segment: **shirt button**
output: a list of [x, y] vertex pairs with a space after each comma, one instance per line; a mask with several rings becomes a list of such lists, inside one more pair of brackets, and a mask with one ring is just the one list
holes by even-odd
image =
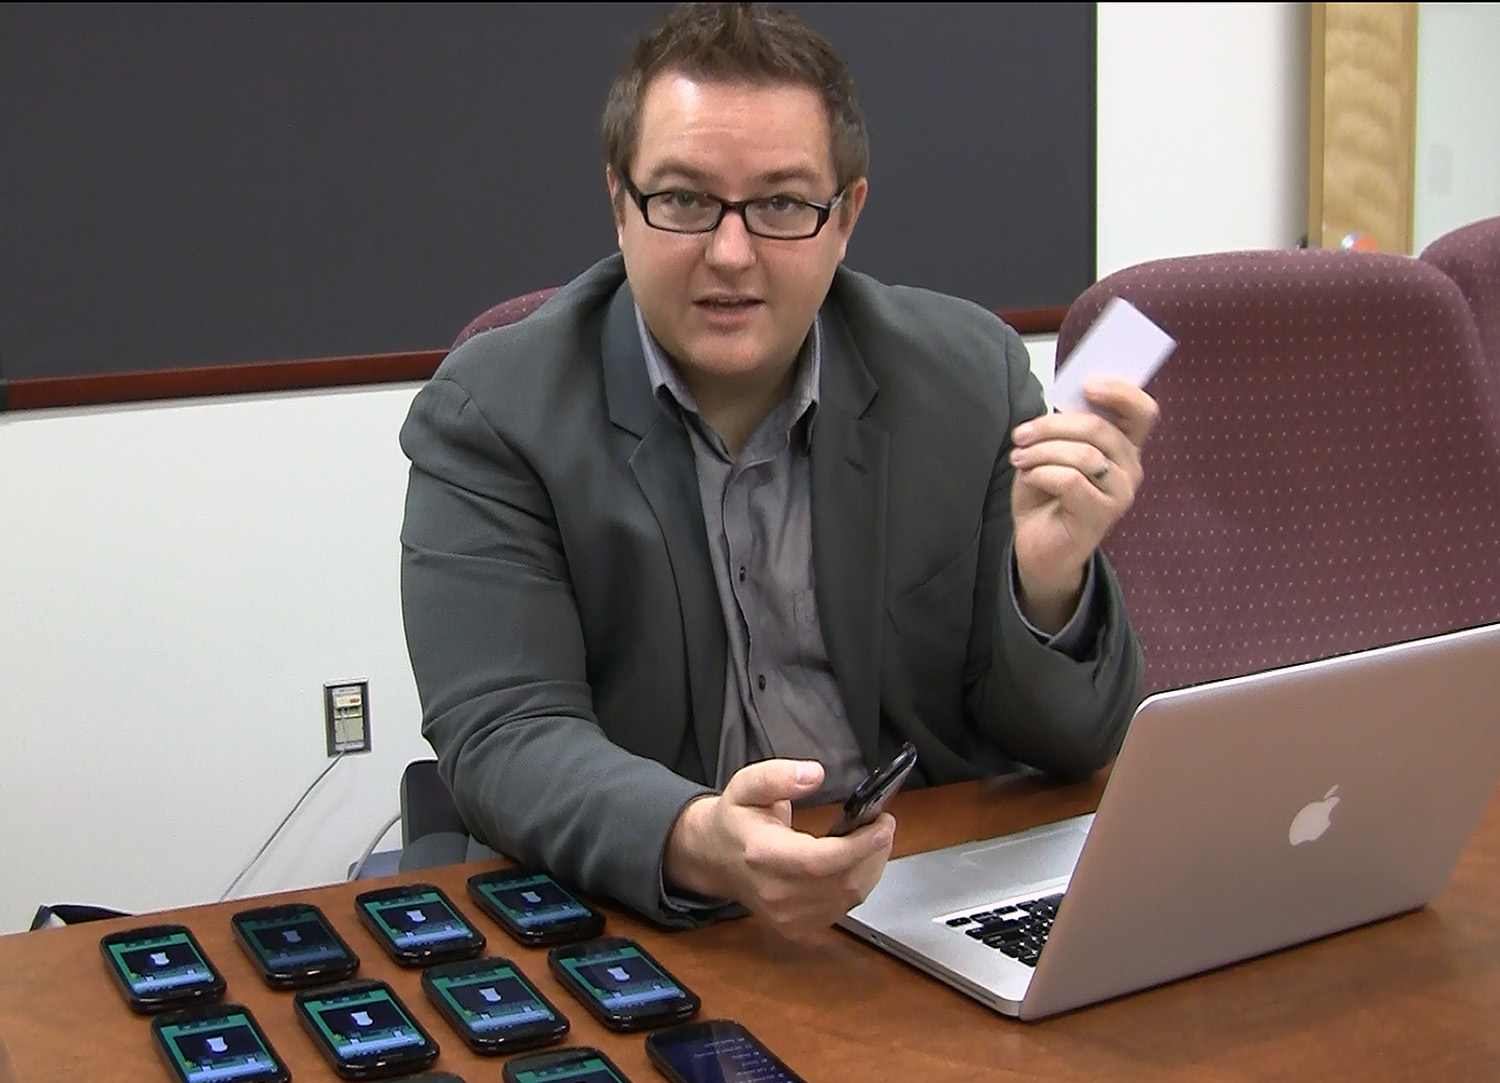
[[757, 686], [759, 690], [764, 691], [766, 688], [767, 683], [764, 674], [762, 674], [757, 676]]
[[746, 581], [747, 575], [747, 569], [742, 565], [738, 570], [738, 581], [742, 583]]

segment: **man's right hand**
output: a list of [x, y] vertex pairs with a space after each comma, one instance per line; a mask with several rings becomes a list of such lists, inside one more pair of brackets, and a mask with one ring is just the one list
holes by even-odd
[[885, 812], [874, 822], [842, 838], [819, 838], [790, 828], [792, 800], [816, 791], [823, 778], [823, 766], [813, 761], [775, 759], [749, 764], [734, 775], [721, 794], [698, 798], [683, 809], [669, 835], [662, 869], [668, 885], [707, 896], [738, 901], [789, 940], [807, 940], [827, 929], [836, 919], [865, 899], [878, 881], [891, 852], [896, 820]]

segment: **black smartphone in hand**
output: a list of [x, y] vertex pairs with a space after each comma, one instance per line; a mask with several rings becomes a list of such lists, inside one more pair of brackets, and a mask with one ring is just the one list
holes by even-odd
[[400, 965], [415, 968], [476, 956], [485, 947], [486, 939], [457, 909], [440, 888], [430, 883], [414, 883], [369, 891], [355, 897], [355, 907], [360, 919], [391, 958]]
[[130, 1008], [138, 1014], [151, 1014], [196, 1003], [212, 1002], [223, 995], [226, 984], [190, 930], [182, 924], [157, 924], [108, 934], [99, 941], [106, 966]]
[[274, 989], [290, 989], [342, 980], [353, 975], [361, 964], [359, 958], [342, 938], [317, 906], [305, 902], [246, 909], [231, 915], [231, 926], [238, 942], [266, 984]]
[[658, 1030], [646, 1036], [645, 1046], [648, 1057], [654, 1066], [673, 1083], [806, 1083], [739, 1022], [723, 1019], [689, 1022]]
[[504, 1063], [502, 1074], [503, 1083], [632, 1083], [602, 1051], [592, 1047], [572, 1046], [566, 1048], [514, 1058]]
[[359, 980], [341, 985], [302, 990], [293, 997], [293, 1011], [319, 1050], [341, 1078], [352, 1080], [386, 1079], [412, 1073], [429, 1067], [439, 1055], [439, 1045], [422, 1027], [388, 984], [375, 980]]
[[287, 1083], [291, 1078], [289, 1071], [248, 1008], [238, 1004], [218, 1003], [191, 1007], [159, 1015], [152, 1020], [151, 1029], [158, 1050], [177, 1083], [209, 1083], [220, 1080], [232, 1080], [236, 1083]]
[[843, 836], [876, 820], [917, 763], [916, 747], [908, 741], [892, 760], [869, 774], [855, 789], [845, 803], [840, 818], [827, 833], [828, 836]]
[[598, 937], [603, 931], [606, 919], [602, 913], [580, 900], [546, 873], [517, 867], [498, 871], [478, 874], [467, 880], [467, 891], [470, 899], [492, 918], [517, 942], [530, 946], [547, 946]]
[[423, 970], [421, 982], [425, 994], [472, 1051], [487, 1055], [511, 1053], [558, 1041], [569, 1031], [569, 1020], [556, 1009], [516, 965], [505, 958], [487, 957], [436, 965]]
[[616, 1031], [633, 1031], [649, 1029], [690, 1018], [700, 1009], [699, 997], [684, 986], [636, 942], [626, 937], [604, 937], [580, 943], [554, 947], [548, 953], [549, 968], [557, 979], [603, 1026]]

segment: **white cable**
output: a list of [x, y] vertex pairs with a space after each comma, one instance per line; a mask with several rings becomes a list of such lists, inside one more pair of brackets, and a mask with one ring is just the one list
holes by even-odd
[[303, 792], [297, 801], [256, 853], [233, 880], [220, 897], [220, 903], [228, 898], [241, 881], [250, 871], [307, 798], [332, 769], [348, 754], [340, 752], [323, 770]]
[[359, 878], [374, 852], [376, 847], [389, 830], [399, 822], [400, 818], [399, 812], [386, 821], [365, 849], [359, 859], [352, 868], [347, 880], [351, 881]]

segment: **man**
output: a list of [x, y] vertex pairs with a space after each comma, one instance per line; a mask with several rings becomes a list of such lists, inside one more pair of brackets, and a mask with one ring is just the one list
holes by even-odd
[[621, 255], [597, 263], [525, 321], [478, 336], [453, 353], [416, 398], [400, 438], [412, 464], [403, 540], [403, 609], [427, 735], [470, 833], [487, 845], [666, 924], [690, 924], [749, 909], [791, 939], [815, 935], [870, 892], [889, 857], [895, 825], [890, 814], [843, 838], [813, 838], [788, 826], [792, 804], [835, 801], [908, 739], [921, 754], [912, 784], [953, 782], [1025, 764], [1059, 777], [1085, 777], [1113, 757], [1139, 697], [1141, 662], [1116, 583], [1097, 545], [1130, 504], [1143, 476], [1139, 453], [1157, 412], [1146, 394], [1117, 382], [1091, 389], [1092, 412], [1048, 414], [1019, 336], [980, 306], [925, 291], [885, 286], [839, 266], [867, 196], [867, 136], [848, 72], [829, 45], [792, 16], [747, 4], [685, 4], [637, 46], [605, 109], [606, 174]]

